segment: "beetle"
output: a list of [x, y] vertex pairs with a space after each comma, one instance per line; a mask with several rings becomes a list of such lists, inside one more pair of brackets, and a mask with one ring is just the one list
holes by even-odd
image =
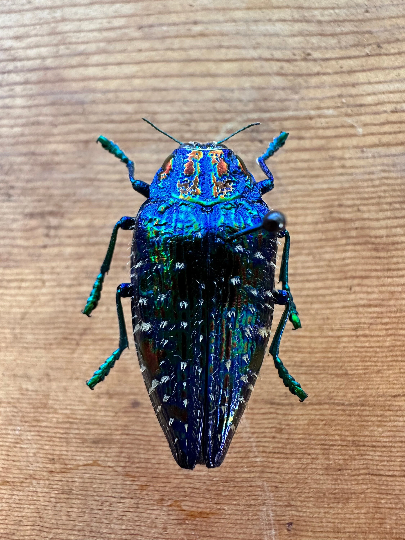
[[[296, 380], [290, 375], [279, 357], [280, 341], [288, 319], [296, 330], [301, 324], [288, 282], [288, 268], [290, 241], [283, 214], [269, 210], [261, 196], [273, 189], [274, 179], [265, 162], [285, 143], [289, 133], [282, 132], [270, 143], [267, 150], [257, 161], [266, 178], [258, 183], [239, 157], [223, 143], [237, 133], [257, 124], [250, 124], [218, 142], [181, 142], [143, 119], [180, 145], [166, 159], [150, 184], [134, 179], [134, 164], [115, 143], [102, 136], [97, 139], [104, 148], [126, 164], [132, 187], [146, 198], [136, 217], [122, 217], [114, 227], [106, 256], [83, 311], [88, 317], [97, 306], [105, 275], [109, 270], [119, 229], [133, 230], [131, 261], [131, 282], [120, 284], [115, 295], [119, 327], [119, 346], [86, 383], [92, 389], [105, 378], [128, 345], [121, 298], [132, 297], [133, 331], [140, 367], [153, 407], [177, 463], [182, 468], [193, 469], [197, 463], [217, 468], [223, 461], [257, 379], [269, 341], [274, 305], [279, 304], [286, 306], [270, 345], [270, 353], [284, 385], [303, 402], [307, 395]], [[279, 237], [285, 238], [280, 271], [281, 290], [275, 290], [274, 283], [277, 246]]]

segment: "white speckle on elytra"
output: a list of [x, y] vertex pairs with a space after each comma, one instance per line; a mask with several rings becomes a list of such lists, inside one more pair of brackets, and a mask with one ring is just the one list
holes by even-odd
[[181, 370], [184, 371], [187, 366], [187, 362], [181, 362]]
[[146, 369], [146, 366], [142, 364], [141, 366], [140, 364], [140, 368], [142, 374]]
[[234, 285], [239, 284], [240, 282], [240, 277], [238, 276], [235, 277], [230, 279], [230, 282]]
[[240, 403], [244, 403], [245, 401], [244, 397], [240, 396], [242, 397], [239, 397], [239, 401]]
[[188, 424], [184, 424], [185, 429], [186, 433], [188, 429]]
[[183, 399], [183, 403], [186, 408], [188, 401], [186, 398], [184, 401]]
[[270, 335], [270, 331], [265, 327], [260, 327], [258, 330], [259, 335], [264, 338]]
[[225, 364], [226, 367], [229, 372], [229, 370], [231, 365], [231, 361], [229, 359]]
[[152, 379], [152, 383], [151, 386], [149, 390], [149, 394], [151, 394], [159, 384], [160, 384], [158, 380], [154, 379], [153, 381]]
[[174, 420], [174, 418], [170, 418], [169, 421], [169, 426], [171, 426], [173, 424]]
[[170, 380], [170, 377], [166, 375], [161, 378], [161, 383], [164, 383]]
[[162, 329], [166, 327], [168, 325], [168, 321], [162, 321], [160, 324], [160, 328]]
[[180, 327], [185, 328], [188, 326], [188, 323], [184, 321], [183, 320], [180, 324]]
[[264, 294], [265, 296], [269, 296], [271, 299], [273, 296], [273, 294], [271, 290], [266, 290]]
[[167, 402], [169, 400], [170, 396], [165, 394], [163, 397], [163, 402]]
[[183, 263], [176, 263], [175, 268], [178, 269], [183, 269], [185, 268], [185, 264]]
[[204, 338], [204, 337], [201, 333], [200, 338], [200, 342], [202, 342]]
[[146, 332], [150, 330], [152, 327], [153, 326], [149, 323], [142, 322], [141, 326], [141, 330]]
[[249, 326], [246, 326], [244, 330], [245, 335], [247, 338], [251, 338], [253, 335], [252, 328], [249, 324]]
[[147, 303], [147, 299], [143, 297], [139, 298], [138, 304], [141, 305], [146, 305]]
[[254, 387], [251, 383], [250, 385], [249, 383], [248, 388], [250, 391], [253, 391]]
[[182, 301], [179, 303], [180, 307], [181, 308], [187, 308], [188, 304], [186, 301]]
[[253, 255], [253, 257], [261, 259], [265, 259], [265, 257], [261, 254], [263, 253], [257, 252]]
[[247, 383], [248, 381], [248, 376], [246, 375], [242, 375], [240, 378], [240, 380]]
[[244, 250], [242, 246], [243, 245], [238, 245], [234, 247], [234, 250], [237, 252], [243, 252]]
[[158, 411], [156, 412], [160, 412], [162, 408], [161, 405], [159, 405], [156, 410]]

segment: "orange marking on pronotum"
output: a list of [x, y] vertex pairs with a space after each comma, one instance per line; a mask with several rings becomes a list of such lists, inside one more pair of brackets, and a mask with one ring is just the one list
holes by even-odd
[[225, 175], [228, 171], [228, 167], [226, 162], [222, 159], [220, 159], [217, 166], [218, 175], [221, 176]]

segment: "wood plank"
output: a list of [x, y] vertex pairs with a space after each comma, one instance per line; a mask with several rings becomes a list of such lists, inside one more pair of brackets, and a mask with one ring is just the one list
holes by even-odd
[[[404, 344], [405, 211], [404, 96], [405, 84], [404, 7], [403, 2], [303, 0], [169, 1], [94, 1], [3, 0], [0, 7], [0, 126], [1, 267], [0, 503], [0, 536], [9, 540], [43, 539], [152, 540], [292, 540], [405, 539], [404, 506]], [[291, 132], [287, 145], [269, 162], [277, 184], [265, 201], [287, 214], [292, 239], [290, 281], [303, 324], [300, 332], [287, 331], [281, 347], [281, 359], [310, 395], [303, 405], [285, 390], [268, 356], [248, 407], [224, 464], [218, 469], [180, 470], [173, 460], [146, 393], [132, 344], [103, 384], [91, 393], [83, 383], [115, 348], [118, 337], [114, 298], [116, 285], [128, 280], [130, 233], [120, 232], [114, 261], [104, 287], [102, 302], [89, 321], [80, 313], [103, 258], [113, 224], [123, 215], [135, 215], [142, 201], [129, 186], [124, 166], [94, 143], [100, 133], [115, 140], [136, 163], [136, 176], [149, 182], [174, 145], [140, 120], [144, 116], [181, 140], [218, 140], [251, 121], [263, 124], [236, 136], [231, 145], [259, 181], [263, 177], [254, 161], [281, 130]], [[130, 321], [128, 301], [124, 309]]]

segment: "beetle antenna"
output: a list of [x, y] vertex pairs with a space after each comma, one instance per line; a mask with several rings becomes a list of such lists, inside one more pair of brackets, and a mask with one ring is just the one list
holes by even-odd
[[251, 127], [256, 125], [260, 125], [260, 122], [255, 122], [257, 123], [253, 123], [246, 126], [241, 129], [240, 129], [229, 136], [216, 143], [218, 144], [223, 143], [235, 135]]
[[176, 139], [167, 133], [163, 131], [156, 126], [151, 122], [145, 118], [142, 118], [142, 121], [143, 120], [149, 124], [154, 128], [161, 133], [165, 135], [176, 142], [181, 145], [183, 144], [182, 142]]

